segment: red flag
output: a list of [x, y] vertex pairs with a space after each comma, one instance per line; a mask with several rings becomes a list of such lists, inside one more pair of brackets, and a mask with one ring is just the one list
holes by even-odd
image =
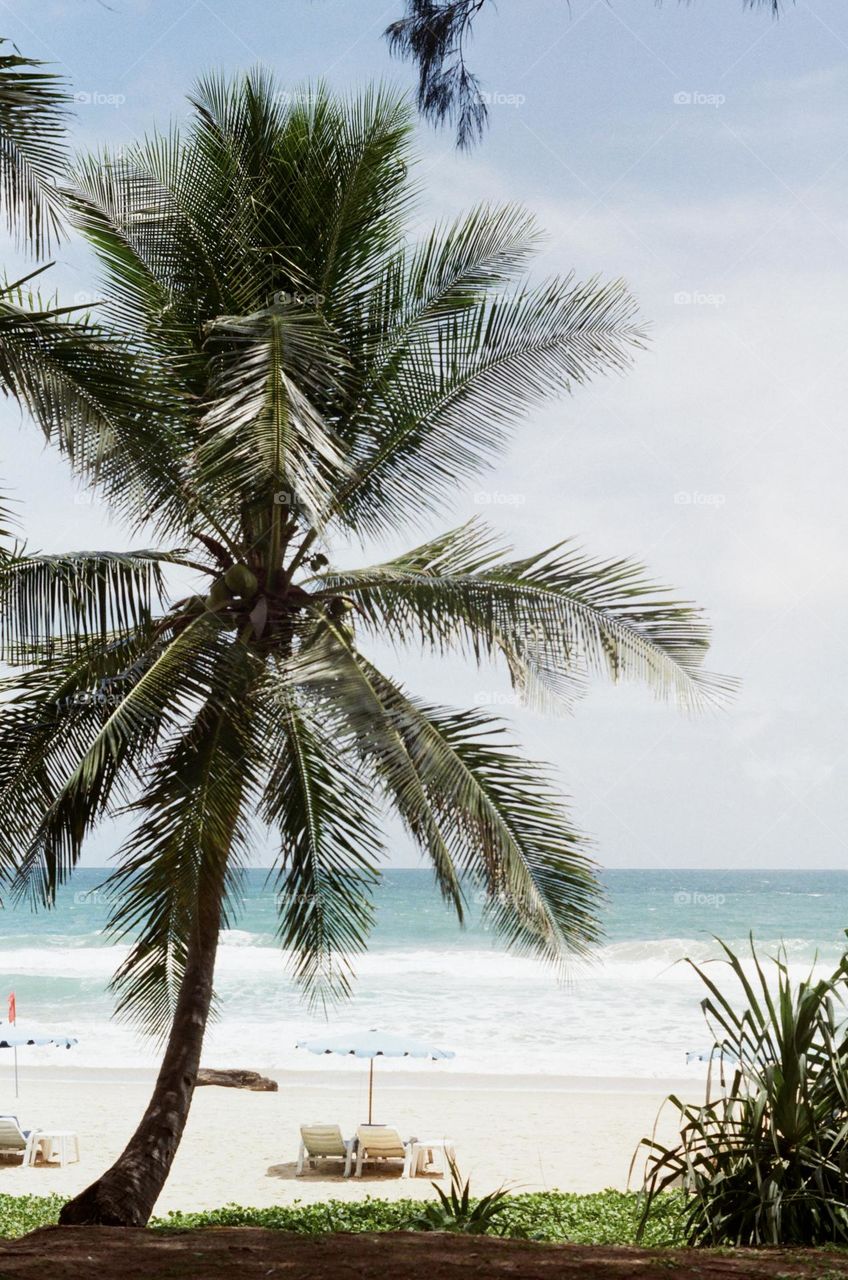
[[8, 999], [8, 1020], [11, 1025], [16, 1022], [16, 1003], [15, 992], [10, 992]]

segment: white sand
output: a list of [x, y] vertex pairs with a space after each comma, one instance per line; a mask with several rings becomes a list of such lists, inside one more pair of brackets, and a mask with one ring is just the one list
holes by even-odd
[[[547, 1077], [492, 1077], [400, 1071], [381, 1064], [375, 1094], [375, 1121], [396, 1124], [404, 1136], [451, 1137], [456, 1144], [459, 1166], [479, 1195], [507, 1181], [516, 1190], [559, 1189], [582, 1192], [626, 1186], [631, 1158], [640, 1139], [651, 1132], [659, 1105], [673, 1082], [564, 1080]], [[340, 1123], [347, 1136], [367, 1114], [366, 1072], [353, 1063], [345, 1071], [279, 1074], [280, 1091], [266, 1094], [210, 1087], [198, 1088], [184, 1139], [157, 1210], [216, 1208], [228, 1203], [257, 1206], [338, 1198], [421, 1196], [433, 1194], [427, 1177], [406, 1181], [396, 1174], [365, 1171], [361, 1180], [322, 1172], [294, 1178], [299, 1122], [314, 1120]], [[22, 1078], [20, 1099], [15, 1100], [6, 1075], [0, 1081], [0, 1108], [18, 1114], [24, 1127], [74, 1129], [79, 1133], [82, 1161], [63, 1167], [23, 1167], [0, 1159], [0, 1193], [69, 1194], [80, 1190], [118, 1155], [143, 1111], [153, 1078], [144, 1072], [63, 1074], [60, 1078], [29, 1070]], [[659, 1132], [666, 1139], [673, 1133], [673, 1115], [669, 1110]], [[698, 1085], [691, 1080], [684, 1087], [697, 1097]]]

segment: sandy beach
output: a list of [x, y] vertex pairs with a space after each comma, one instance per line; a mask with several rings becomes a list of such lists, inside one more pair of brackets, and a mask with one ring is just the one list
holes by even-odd
[[[559, 1189], [580, 1192], [626, 1187], [630, 1160], [640, 1138], [651, 1132], [661, 1100], [675, 1084], [697, 1094], [696, 1082], [595, 1080], [542, 1077], [438, 1075], [434, 1072], [395, 1072], [385, 1066], [375, 1091], [375, 1121], [396, 1124], [404, 1136], [450, 1137], [456, 1144], [459, 1165], [479, 1194], [507, 1182], [516, 1190]], [[213, 1208], [229, 1203], [256, 1206], [340, 1198], [425, 1196], [433, 1193], [427, 1176], [404, 1181], [396, 1173], [365, 1171], [360, 1180], [322, 1171], [295, 1178], [299, 1123], [312, 1120], [339, 1122], [347, 1136], [367, 1114], [366, 1073], [353, 1069], [328, 1073], [274, 1073], [280, 1092], [258, 1093], [212, 1087], [198, 1089], [183, 1143], [156, 1212]], [[71, 1194], [81, 1189], [118, 1155], [148, 1100], [151, 1077], [146, 1071], [55, 1073], [30, 1069], [22, 1078], [20, 1099], [15, 1100], [7, 1076], [0, 1091], [0, 1107], [19, 1116], [24, 1127], [72, 1129], [79, 1133], [82, 1160], [63, 1167], [22, 1168], [16, 1161], [0, 1160], [0, 1193]], [[668, 1138], [673, 1130], [673, 1115], [669, 1110], [659, 1132]]]

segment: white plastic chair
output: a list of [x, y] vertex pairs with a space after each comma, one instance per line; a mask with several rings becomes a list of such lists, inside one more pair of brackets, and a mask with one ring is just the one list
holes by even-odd
[[414, 1139], [402, 1140], [397, 1130], [389, 1125], [359, 1125], [356, 1136], [357, 1148], [356, 1177], [361, 1176], [363, 1164], [366, 1160], [371, 1161], [403, 1160], [402, 1177], [409, 1177], [411, 1172], [411, 1156]]
[[296, 1168], [296, 1176], [302, 1176], [306, 1164], [311, 1168], [320, 1160], [344, 1160], [344, 1177], [350, 1177], [353, 1156], [356, 1144], [356, 1138], [344, 1139], [339, 1125], [309, 1124], [300, 1126], [301, 1139]]
[[2, 1115], [0, 1119], [0, 1156], [21, 1155], [23, 1165], [31, 1165], [34, 1161], [35, 1146], [39, 1135], [39, 1130], [23, 1131], [16, 1116]]

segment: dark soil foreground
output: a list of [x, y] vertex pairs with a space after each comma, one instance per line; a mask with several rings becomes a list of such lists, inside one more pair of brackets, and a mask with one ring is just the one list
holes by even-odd
[[848, 1256], [816, 1251], [650, 1251], [631, 1248], [533, 1244], [521, 1241], [424, 1233], [348, 1234], [320, 1238], [252, 1228], [227, 1228], [168, 1232], [122, 1229], [49, 1227], [14, 1241], [0, 1241], [0, 1280], [22, 1277], [56, 1280], [245, 1280], [283, 1276], [296, 1280], [372, 1280], [383, 1275], [390, 1280], [542, 1280], [726, 1280], [848, 1280]]

